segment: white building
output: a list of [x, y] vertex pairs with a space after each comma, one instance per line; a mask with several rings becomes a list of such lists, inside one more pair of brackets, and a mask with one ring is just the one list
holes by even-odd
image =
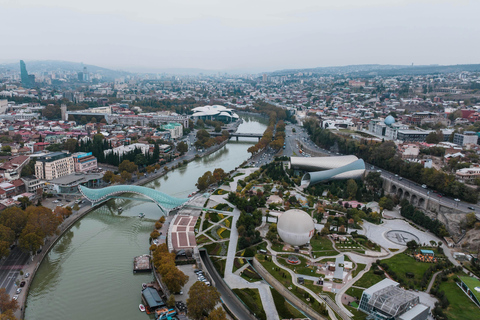
[[148, 152], [149, 152], [150, 146], [151, 145], [139, 143], [135, 143], [125, 146], [121, 146], [111, 149], [106, 150], [104, 151], [104, 155], [106, 155], [112, 152], [115, 154], [120, 155], [120, 156], [136, 149], [140, 149], [144, 154]]
[[35, 176], [39, 179], [51, 180], [67, 175], [74, 173], [74, 162], [73, 158], [69, 153], [59, 152], [54, 152], [38, 157], [35, 166]]

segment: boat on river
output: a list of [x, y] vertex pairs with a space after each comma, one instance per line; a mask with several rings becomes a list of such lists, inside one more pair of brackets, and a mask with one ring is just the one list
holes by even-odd
[[145, 216], [145, 214], [143, 213], [141, 213], [137, 216], [140, 218], [144, 218]]
[[144, 305], [143, 304], [139, 304], [139, 309], [141, 312], [145, 312], [145, 310], [146, 310]]
[[120, 206], [118, 209], [118, 212], [122, 212], [123, 210], [122, 206], [121, 208]]

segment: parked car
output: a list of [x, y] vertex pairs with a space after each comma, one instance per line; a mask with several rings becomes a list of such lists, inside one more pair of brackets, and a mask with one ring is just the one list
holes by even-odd
[[31, 274], [27, 272], [25, 275], [25, 278], [28, 278], [30, 275]]
[[16, 293], [19, 294], [22, 292], [22, 288], [17, 288]]
[[13, 298], [13, 300], [17, 300], [18, 299], [18, 295], [14, 295]]
[[26, 281], [21, 281], [20, 285], [18, 286], [23, 287], [24, 287], [26, 283]]
[[475, 208], [471, 206], [469, 206], [468, 209], [475, 211]]

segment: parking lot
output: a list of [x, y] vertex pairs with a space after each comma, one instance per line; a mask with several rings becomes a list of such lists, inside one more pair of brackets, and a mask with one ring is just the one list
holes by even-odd
[[183, 273], [189, 277], [188, 281], [183, 288], [183, 294], [181, 295], [176, 295], [175, 298], [178, 301], [182, 301], [186, 303], [186, 301], [188, 297], [188, 292], [193, 284], [198, 281], [197, 276], [194, 272], [195, 268], [196, 269], [195, 265], [179, 265], [178, 267]]

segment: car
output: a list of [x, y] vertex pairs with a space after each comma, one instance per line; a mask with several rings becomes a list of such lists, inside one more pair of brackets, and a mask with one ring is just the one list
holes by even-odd
[[442, 195], [441, 194], [437, 194], [438, 197], [441, 198], [442, 198]]
[[22, 292], [22, 288], [17, 288], [16, 293], [19, 294]]
[[53, 203], [59, 203], [61, 201], [57, 200], [54, 200]]
[[401, 177], [397, 178], [400, 180], [403, 180], [403, 178]]
[[13, 300], [18, 300], [18, 295], [14, 295], [13, 298]]
[[468, 209], [475, 211], [475, 208], [471, 206], [469, 206]]
[[456, 198], [455, 197], [454, 201], [458, 202], [462, 201], [460, 199]]
[[378, 173], [381, 173], [383, 171], [381, 170], [377, 170]]
[[20, 285], [18, 286], [23, 287], [24, 287], [26, 283], [26, 281], [21, 281]]
[[27, 272], [25, 275], [25, 278], [28, 278], [30, 275], [31, 274]]
[[422, 185], [421, 187], [425, 189], [427, 188], [427, 185], [423, 184]]

